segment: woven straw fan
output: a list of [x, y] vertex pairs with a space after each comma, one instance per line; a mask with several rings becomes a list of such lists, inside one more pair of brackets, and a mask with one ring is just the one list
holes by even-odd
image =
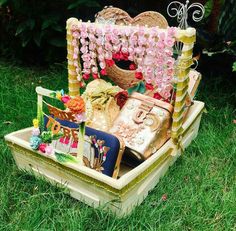
[[[111, 20], [115, 20], [115, 24], [120, 25], [120, 24], [127, 25], [136, 25], [152, 27], [159, 26], [159, 29], [160, 28], [164, 29], [168, 27], [168, 25], [167, 21], [164, 16], [157, 12], [151, 11], [147, 11], [140, 14], [133, 18], [126, 12], [118, 8], [110, 7], [105, 9], [104, 9], [98, 13], [96, 17], [96, 21], [98, 20], [97, 19], [101, 18], [108, 21]], [[135, 76], [135, 71], [133, 70], [126, 70], [121, 68], [116, 65], [114, 65], [111, 67], [106, 66], [107, 74], [120, 88], [127, 89], [133, 86], [139, 82], [140, 80], [136, 79]]]

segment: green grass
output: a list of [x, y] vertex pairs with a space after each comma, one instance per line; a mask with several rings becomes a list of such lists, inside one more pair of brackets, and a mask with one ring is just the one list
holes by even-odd
[[[11, 154], [4, 141], [4, 135], [13, 131], [30, 126], [32, 120], [36, 115], [36, 100], [35, 87], [39, 85], [55, 90], [67, 87], [67, 74], [62, 65], [44, 71], [18, 67], [4, 63], [0, 63], [0, 106], [1, 110], [0, 127], [0, 230], [110, 230], [215, 230], [236, 230], [235, 222], [236, 214], [236, 189], [235, 185], [236, 179], [236, 165], [235, 161], [236, 147], [236, 125], [232, 121], [236, 119], [235, 110], [236, 100], [235, 85], [231, 82], [222, 78], [204, 77], [198, 97], [205, 102], [208, 113], [203, 116], [200, 132], [197, 138], [186, 151], [184, 155], [175, 163], [141, 205], [136, 208], [130, 216], [120, 219], [111, 214], [100, 209], [94, 209], [69, 197], [64, 190], [51, 185], [42, 179], [36, 178], [27, 173], [18, 170]], [[166, 202], [161, 200], [163, 193], [168, 195]]]

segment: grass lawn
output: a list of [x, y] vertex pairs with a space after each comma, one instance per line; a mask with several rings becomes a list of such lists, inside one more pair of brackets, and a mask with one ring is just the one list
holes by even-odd
[[[32, 119], [36, 114], [36, 100], [35, 87], [39, 85], [54, 90], [67, 87], [67, 76], [66, 69], [61, 65], [44, 71], [40, 70], [17, 67], [8, 63], [0, 62], [0, 106], [1, 110], [0, 127], [0, 230], [110, 230], [215, 230], [236, 230], [236, 156], [236, 124], [233, 124], [233, 119], [236, 119], [235, 109], [236, 101], [236, 95], [235, 86], [231, 80], [218, 77], [204, 76], [197, 98], [205, 102], [208, 113], [203, 115], [200, 132], [197, 138], [186, 151], [184, 155], [172, 166], [164, 177], [141, 205], [137, 207], [131, 215], [125, 218], [119, 219], [111, 214], [98, 209], [94, 209], [69, 197], [64, 190], [51, 185], [42, 179], [38, 179], [17, 169], [11, 154], [4, 141], [4, 135], [13, 131], [30, 126]], [[167, 201], [161, 201], [162, 194], [167, 194]]]

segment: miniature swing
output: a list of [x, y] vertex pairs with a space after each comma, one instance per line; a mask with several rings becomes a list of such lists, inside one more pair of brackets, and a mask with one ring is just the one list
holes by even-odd
[[[94, 39], [93, 32], [98, 39], [97, 31], [102, 36], [109, 30], [118, 34], [118, 40], [124, 42], [120, 37], [140, 33], [153, 34], [153, 38], [161, 33], [166, 34], [171, 33], [163, 16], [155, 12], [144, 12], [133, 19], [125, 12], [116, 8], [107, 8], [100, 12], [95, 23], [85, 23], [73, 18], [67, 20], [67, 37], [69, 96], [59, 91], [55, 92], [39, 87], [35, 88], [38, 95], [38, 117], [35, 121], [35, 126], [8, 134], [5, 138], [19, 168], [32, 171], [37, 175], [41, 175], [51, 182], [61, 184], [68, 189], [71, 196], [94, 207], [105, 205], [105, 208], [114, 211], [119, 217], [128, 214], [136, 206], [142, 202], [150, 190], [155, 187], [159, 180], [182, 153], [185, 149], [197, 135], [202, 113], [204, 109], [204, 103], [195, 100], [186, 113], [186, 99], [191, 91], [189, 87], [189, 78], [199, 76], [196, 72], [189, 70], [192, 63], [192, 52], [197, 33], [194, 28], [181, 29], [175, 28], [171, 38], [176, 42], [182, 42], [182, 48], [176, 63], [175, 72], [171, 74], [176, 76], [176, 95], [173, 104], [173, 109], [170, 139], [168, 139], [140, 164], [134, 168], [124, 165], [121, 161], [125, 143], [120, 139], [108, 133], [90, 128], [85, 128], [84, 108], [80, 96], [80, 87], [84, 85], [84, 80], [92, 74], [96, 79], [99, 75], [98, 68], [94, 61], [86, 67], [86, 52], [82, 52], [83, 66], [78, 57], [79, 46], [78, 41], [82, 42], [82, 46], [86, 51], [87, 30], [90, 34], [90, 39]], [[134, 78], [137, 72], [124, 70], [114, 64], [110, 65], [106, 60], [111, 60], [109, 46], [105, 49], [109, 52], [102, 57], [90, 57], [90, 60], [98, 59], [101, 70], [106, 69], [107, 73], [118, 87], [105, 84], [110, 99], [113, 100], [113, 92], [119, 93], [120, 89], [132, 88], [141, 83], [139, 78]], [[32, 151], [32, 145], [29, 141], [32, 133], [41, 132], [40, 139], [42, 138], [42, 131], [46, 126], [50, 131], [43, 134], [43, 140], [52, 139], [57, 141], [51, 141], [55, 150], [50, 149], [50, 145], [42, 146], [42, 150], [37, 148]], [[47, 102], [47, 98], [58, 99], [66, 105], [67, 110], [56, 108]], [[65, 143], [73, 155], [65, 154]], [[139, 68], [143, 62], [143, 58], [135, 62]], [[147, 99], [154, 93], [150, 90], [145, 94]], [[104, 137], [103, 141], [95, 139], [94, 132], [99, 137]], [[81, 37], [81, 32], [85, 29], [85, 41]], [[142, 71], [147, 71], [148, 65], [143, 65]], [[116, 21], [112, 22], [111, 16], [116, 15]], [[56, 138], [56, 135], [60, 136], [61, 145]], [[113, 105], [114, 112], [120, 111]], [[155, 28], [158, 20], [160, 28]], [[115, 150], [116, 155], [108, 155]], [[111, 41], [112, 49], [116, 46]], [[80, 37], [75, 40], [76, 36], [80, 33]], [[93, 95], [95, 87], [90, 91]], [[121, 22], [126, 25], [116, 25]], [[153, 84], [152, 79], [147, 84]], [[107, 21], [111, 24], [102, 24]], [[149, 27], [145, 26], [149, 22]], [[134, 53], [134, 57], [139, 56]], [[90, 145], [94, 145], [93, 150]], [[78, 144], [74, 144], [76, 140]]]

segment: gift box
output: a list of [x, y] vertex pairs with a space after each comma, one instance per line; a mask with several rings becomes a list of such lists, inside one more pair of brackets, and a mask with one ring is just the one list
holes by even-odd
[[[107, 8], [99, 14], [95, 23], [85, 23], [72, 18], [67, 21], [68, 74], [69, 92], [68, 96], [61, 92], [54, 92], [40, 87], [36, 89], [38, 96], [38, 120], [34, 122], [34, 126], [6, 135], [5, 139], [11, 150], [16, 163], [19, 169], [28, 170], [38, 176], [43, 176], [47, 180], [67, 188], [71, 196], [93, 207], [101, 206], [114, 212], [119, 216], [127, 215], [144, 200], [150, 190], [154, 188], [162, 176], [190, 144], [193, 139], [197, 136], [202, 114], [204, 110], [204, 102], [193, 100], [191, 92], [194, 87], [189, 88], [190, 68], [192, 64], [192, 52], [197, 33], [194, 28], [181, 29], [167, 27], [167, 23], [163, 16], [154, 12], [146, 12], [133, 19], [118, 8]], [[119, 139], [114, 141], [115, 148], [109, 143], [109, 139], [98, 132], [96, 138], [95, 131], [87, 129], [86, 133], [83, 104], [80, 94], [80, 87], [85, 86], [85, 81], [91, 76], [95, 79], [108, 72], [112, 76], [113, 82], [131, 94], [133, 90], [146, 94], [150, 97], [157, 97], [173, 105], [173, 111], [169, 139], [150, 156], [136, 167], [131, 167], [122, 162], [123, 143]], [[124, 72], [114, 65], [113, 57], [115, 53], [115, 58], [129, 59], [136, 64], [137, 69]], [[45, 101], [45, 97], [60, 99], [66, 106], [66, 110], [56, 109]], [[100, 169], [95, 168], [96, 164], [85, 164], [84, 158], [86, 154], [84, 150], [93, 154], [91, 161], [100, 161]], [[129, 52], [125, 51], [126, 38], [138, 39], [135, 49], [140, 48], [133, 53], [130, 40], [129, 41]], [[118, 25], [108, 20], [114, 13], [125, 24], [133, 24], [130, 26]], [[176, 42], [182, 43], [181, 52], [177, 58], [173, 59], [173, 48]], [[61, 130], [65, 131], [60, 140], [55, 142], [50, 140], [59, 135]], [[164, 60], [162, 65], [153, 65], [153, 61], [149, 55], [159, 61]], [[105, 172], [105, 162], [109, 159], [112, 164]], [[121, 109], [125, 104], [122, 98], [118, 103]], [[81, 65], [79, 56], [80, 51], [83, 65]], [[117, 47], [121, 41], [123, 46], [118, 49]], [[46, 104], [49, 114], [43, 109]], [[152, 43], [154, 53], [149, 49]], [[46, 143], [38, 143], [43, 138]], [[140, 56], [143, 48], [145, 55]], [[45, 127], [50, 131], [42, 132]], [[68, 120], [65, 124], [59, 120]], [[86, 146], [87, 140], [92, 146]], [[190, 99], [191, 103], [187, 104], [187, 99]], [[146, 24], [149, 26], [142, 26], [142, 22]], [[116, 149], [116, 155], [111, 153]], [[160, 82], [164, 78], [164, 85]], [[58, 149], [65, 153], [58, 153]], [[41, 134], [36, 133], [38, 128]], [[118, 96], [114, 96], [113, 102]], [[45, 115], [48, 119], [45, 123]], [[109, 152], [113, 159], [109, 158]], [[160, 28], [156, 27], [159, 22]], [[110, 37], [111, 33], [115, 37]], [[155, 91], [156, 87], [160, 91]]]

